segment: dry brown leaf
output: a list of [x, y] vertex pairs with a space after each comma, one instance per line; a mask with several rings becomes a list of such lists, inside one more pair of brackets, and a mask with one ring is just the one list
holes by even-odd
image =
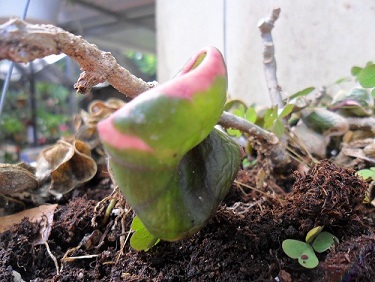
[[51, 231], [53, 220], [54, 212], [58, 205], [54, 204], [52, 205], [43, 205], [14, 214], [2, 217], [0, 217], [0, 233], [4, 232], [10, 229], [13, 225], [18, 224], [25, 218], [28, 218], [30, 222], [41, 222], [40, 229], [41, 235], [34, 243], [41, 244], [45, 242], [48, 238]]
[[55, 195], [65, 194], [81, 184], [88, 181], [94, 177], [97, 171], [97, 166], [95, 161], [91, 157], [90, 147], [85, 142], [74, 139], [63, 139], [65, 140], [60, 140], [53, 146], [42, 151], [37, 160], [37, 164], [36, 175], [39, 182], [44, 182], [51, 177], [51, 183], [49, 188], [49, 192]]
[[38, 183], [34, 174], [30, 171], [22, 164], [0, 164], [0, 193], [10, 195], [15, 194], [33, 190], [38, 188]]
[[345, 155], [350, 157], [357, 158], [373, 163], [375, 163], [374, 152], [374, 139], [372, 138], [369, 138], [365, 139], [357, 140], [348, 144], [344, 144], [343, 149], [342, 147], [341, 153]]

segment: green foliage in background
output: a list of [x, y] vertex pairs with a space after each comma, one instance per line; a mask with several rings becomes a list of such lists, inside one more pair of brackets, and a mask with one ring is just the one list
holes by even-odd
[[128, 57], [136, 64], [141, 72], [149, 76], [154, 77], [156, 76], [157, 68], [157, 60], [155, 55], [151, 54], [134, 51], [130, 51], [125, 55]]
[[[36, 92], [35, 98], [36, 110], [37, 135], [41, 142], [53, 142], [65, 134], [69, 134], [69, 129], [68, 125], [71, 120], [69, 105], [69, 97], [70, 93], [68, 89], [63, 86], [45, 82], [35, 82]], [[3, 143], [13, 144], [21, 148], [27, 146], [27, 128], [32, 125], [31, 95], [28, 83], [21, 83], [19, 82], [8, 91], [3, 113], [0, 123], [0, 142]]]
[[[351, 73], [358, 81], [363, 88], [375, 88], [375, 64], [372, 62], [368, 62], [364, 68], [356, 66], [352, 67], [351, 72]], [[371, 95], [375, 98], [375, 89], [372, 89]]]

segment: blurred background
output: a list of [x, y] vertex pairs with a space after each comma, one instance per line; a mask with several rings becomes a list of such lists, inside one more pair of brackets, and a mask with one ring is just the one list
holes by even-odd
[[[118, 62], [132, 73], [146, 81], [165, 81], [173, 77], [190, 57], [203, 47], [213, 45], [221, 50], [227, 62], [229, 77], [228, 97], [234, 99], [240, 99], [249, 104], [269, 105], [268, 91], [264, 77], [262, 58], [263, 45], [257, 25], [261, 19], [269, 16], [272, 7], [277, 6], [281, 8], [280, 17], [273, 32], [278, 68], [279, 82], [286, 94], [292, 94], [310, 86], [318, 87], [335, 84], [337, 80], [350, 76], [351, 67], [364, 65], [375, 58], [375, 49], [373, 45], [375, 17], [375, 2], [360, 0], [336, 0], [321, 2], [310, 0], [303, 1], [279, 0], [250, 1], [246, 0], [39, 0], [31, 0], [26, 20], [35, 23], [51, 23], [84, 38], [105, 51], [112, 52]], [[26, 64], [15, 64], [0, 123], [0, 162], [15, 162], [32, 158], [36, 148], [53, 143], [60, 137], [74, 132], [73, 116], [95, 99], [105, 99], [110, 96], [123, 97], [116, 90], [105, 84], [99, 85], [84, 97], [75, 93], [73, 86], [80, 72], [77, 64], [65, 56], [52, 56]], [[9, 17], [22, 15], [26, 0], [0, 0], [0, 22], [4, 23]], [[2, 87], [9, 68], [9, 61], [0, 61], [0, 86]]]

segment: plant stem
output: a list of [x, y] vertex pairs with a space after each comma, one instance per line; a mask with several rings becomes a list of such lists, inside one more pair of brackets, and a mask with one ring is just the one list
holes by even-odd
[[[38, 58], [42, 58], [49, 55], [65, 53], [77, 62], [81, 67], [83, 71], [74, 87], [79, 93], [87, 93], [91, 88], [97, 84], [107, 80], [112, 86], [122, 93], [131, 97], [135, 97], [141, 93], [155, 86], [157, 82], [147, 83], [131, 74], [129, 71], [119, 65], [111, 53], [99, 50], [96, 45], [91, 44], [82, 38], [52, 25], [35, 25], [27, 23], [19, 19], [12, 19], [0, 26], [0, 59], [8, 59], [13, 61], [26, 63]], [[226, 128], [231, 127], [246, 132], [250, 134], [250, 141], [255, 142], [262, 148], [262, 151], [274, 151], [276, 154], [274, 158], [278, 162], [288, 156], [286, 150], [281, 146], [278, 138], [273, 134], [245, 120], [226, 112], [224, 112], [220, 119], [219, 124]], [[272, 91], [274, 97], [280, 97], [275, 100], [281, 105], [281, 95], [277, 85], [276, 72], [276, 64], [273, 57], [273, 46], [272, 44], [271, 54], [268, 50], [267, 57], [271, 58], [271, 64], [266, 64], [267, 70], [266, 74], [267, 80], [272, 85]], [[264, 29], [268, 28], [269, 32], [264, 34], [265, 37], [270, 36], [270, 27], [277, 18], [279, 11], [276, 9], [271, 20], [265, 21]]]
[[280, 13], [280, 8], [273, 8], [273, 9], [269, 18], [261, 20], [258, 24], [258, 28], [260, 29], [261, 35], [263, 42], [264, 47], [263, 56], [264, 69], [266, 81], [268, 88], [271, 100], [273, 105], [277, 105], [280, 110], [284, 105], [282, 97], [282, 89], [278, 82], [276, 72], [277, 66], [274, 54], [275, 54], [274, 45], [272, 35], [272, 31], [274, 24], [278, 18]]
[[80, 93], [87, 93], [94, 86], [107, 80], [114, 87], [122, 93], [130, 97], [134, 97], [154, 86], [134, 76], [127, 70], [119, 65], [111, 53], [99, 50], [96, 45], [91, 44], [79, 36], [76, 36], [60, 28], [50, 25], [35, 25], [27, 23], [19, 19], [12, 19], [0, 26], [0, 59], [8, 59], [15, 62], [29, 62], [37, 58], [42, 58], [54, 54], [59, 54], [64, 53], [72, 58], [79, 64], [83, 71], [74, 87]]
[[234, 128], [239, 130], [243, 132], [249, 133], [252, 139], [259, 140], [264, 140], [268, 144], [273, 145], [278, 144], [279, 140], [273, 133], [266, 130], [250, 122], [245, 119], [241, 118], [227, 112], [223, 112], [218, 124], [225, 128]]

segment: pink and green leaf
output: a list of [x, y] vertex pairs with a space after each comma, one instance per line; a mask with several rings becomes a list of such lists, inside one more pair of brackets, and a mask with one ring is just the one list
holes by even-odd
[[226, 99], [227, 79], [225, 63], [219, 51], [211, 46], [204, 49], [189, 61], [175, 78], [168, 82], [143, 93], [105, 120], [98, 124], [98, 132], [110, 158], [110, 165], [113, 177], [128, 201], [136, 212], [145, 227], [154, 237], [172, 241], [184, 238], [194, 233], [204, 226], [228, 191], [237, 172], [240, 162], [240, 147], [225, 134], [214, 128], [222, 113]]

